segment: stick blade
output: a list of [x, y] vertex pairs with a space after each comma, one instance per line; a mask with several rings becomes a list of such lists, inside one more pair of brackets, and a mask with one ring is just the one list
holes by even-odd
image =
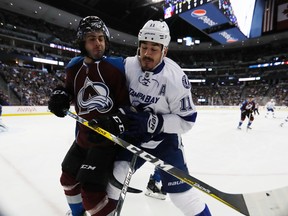
[[[121, 190], [123, 188], [123, 184], [118, 181], [113, 174], [111, 176], [110, 174], [109, 181], [110, 183], [117, 188]], [[127, 192], [132, 193], [142, 193], [143, 191], [139, 189], [131, 187], [128, 187], [127, 190]]]

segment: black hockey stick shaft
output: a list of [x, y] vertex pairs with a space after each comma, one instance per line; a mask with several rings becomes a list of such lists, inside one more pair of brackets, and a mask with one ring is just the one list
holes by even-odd
[[123, 185], [118, 201], [114, 214], [114, 216], [120, 216], [120, 215], [124, 202], [127, 192], [127, 190], [129, 186], [132, 176], [135, 170], [135, 164], [137, 159], [137, 155], [135, 154], [134, 154], [130, 163], [129, 169], [125, 178]]
[[[109, 176], [109, 181], [112, 185], [121, 190], [122, 190], [123, 186], [123, 184], [118, 181], [112, 173], [110, 177]], [[132, 193], [142, 193], [143, 191], [139, 189], [130, 187], [128, 187], [127, 190], [127, 192]]]
[[93, 127], [88, 124], [88, 121], [68, 110], [67, 114], [71, 117], [75, 119], [75, 120], [107, 138], [108, 139], [114, 142], [133, 153], [138, 156], [151, 163], [157, 167], [170, 174], [182, 181], [196, 188], [214, 198], [224, 204], [245, 215], [250, 216], [244, 199], [243, 194], [230, 194], [222, 192], [207, 184], [198, 179], [179, 169], [167, 163], [137, 147], [127, 142], [103, 129], [99, 127]]

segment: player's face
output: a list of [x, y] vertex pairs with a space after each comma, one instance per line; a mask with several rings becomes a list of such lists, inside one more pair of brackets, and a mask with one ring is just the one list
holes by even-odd
[[99, 32], [95, 32], [87, 33], [85, 37], [85, 48], [90, 56], [95, 59], [101, 58], [103, 55], [105, 51], [105, 36], [102, 31], [97, 31]]
[[[143, 71], [150, 71], [154, 69], [156, 65], [157, 65], [160, 63], [162, 55], [162, 45], [157, 43], [142, 41], [139, 48], [140, 56], [140, 61], [141, 67]], [[164, 55], [166, 55], [167, 51], [165, 48]]]

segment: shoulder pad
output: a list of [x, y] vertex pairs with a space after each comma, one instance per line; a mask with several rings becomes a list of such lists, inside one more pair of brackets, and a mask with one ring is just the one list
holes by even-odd
[[79, 57], [75, 57], [70, 60], [66, 67], [67, 68], [73, 67], [75, 65], [80, 62], [84, 60], [84, 57], [82, 56], [77, 56]]
[[124, 59], [121, 57], [112, 57], [110, 56], [106, 58], [105, 57], [104, 61], [108, 62], [117, 68], [122, 72], [126, 71], [125, 70], [124, 65]]

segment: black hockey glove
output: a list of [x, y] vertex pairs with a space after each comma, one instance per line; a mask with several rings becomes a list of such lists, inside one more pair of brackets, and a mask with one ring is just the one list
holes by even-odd
[[[91, 120], [88, 124], [93, 127], [96, 128], [96, 127], [100, 127], [114, 135], [117, 136], [121, 134], [125, 131], [128, 130], [130, 122], [127, 116], [127, 113], [134, 112], [133, 108], [131, 107], [125, 107], [123, 108], [119, 108], [119, 112], [113, 114], [102, 116], [99, 117]], [[99, 134], [99, 136], [103, 136], [101, 135]]]
[[48, 102], [48, 109], [57, 116], [60, 117], [64, 117], [66, 116], [66, 112], [69, 110], [70, 106], [70, 100], [69, 95], [65, 89], [64, 87], [59, 87], [55, 89], [54, 89], [50, 98]]
[[154, 114], [150, 112], [138, 112], [136, 113], [130, 113], [126, 115], [128, 116], [130, 121], [129, 128], [125, 134], [132, 137], [136, 137], [142, 142], [147, 142], [155, 136], [162, 132], [163, 124], [164, 120], [161, 114]]

